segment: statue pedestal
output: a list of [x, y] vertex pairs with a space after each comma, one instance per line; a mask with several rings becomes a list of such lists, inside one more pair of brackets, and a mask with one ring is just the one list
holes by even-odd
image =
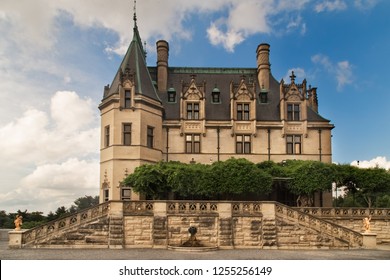
[[8, 232], [9, 236], [9, 248], [12, 249], [17, 249], [22, 248], [22, 237], [23, 233], [27, 230], [14, 230]]
[[363, 238], [363, 247], [367, 249], [375, 249], [377, 247], [377, 243], [376, 239], [377, 235], [378, 234], [369, 232], [364, 232], [363, 234], [362, 232]]

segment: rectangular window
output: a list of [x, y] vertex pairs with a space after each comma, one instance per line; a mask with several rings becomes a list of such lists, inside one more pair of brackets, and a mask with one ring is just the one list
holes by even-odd
[[237, 120], [241, 121], [244, 120], [249, 120], [250, 112], [250, 104], [244, 103], [240, 104], [237, 104]]
[[147, 147], [149, 148], [153, 148], [154, 144], [153, 146], [154, 142], [153, 144], [154, 138], [154, 128], [149, 126], [147, 128]]
[[124, 102], [125, 100], [124, 104], [125, 108], [131, 108], [131, 91], [129, 90], [125, 90], [125, 97]]
[[190, 120], [198, 120], [199, 118], [199, 103], [187, 103], [187, 119]]
[[109, 190], [108, 189], [104, 189], [103, 194], [103, 199], [104, 201], [108, 201], [109, 199]]
[[239, 154], [250, 154], [251, 152], [251, 136], [249, 135], [236, 135], [236, 153]]
[[216, 103], [217, 104], [221, 103], [220, 98], [220, 93], [218, 92], [213, 92], [212, 95], [212, 103]]
[[108, 125], [109, 126], [105, 126], [104, 131], [104, 147], [109, 147], [110, 145], [110, 126]]
[[131, 200], [131, 188], [125, 187], [121, 189], [121, 200]]
[[268, 92], [264, 91], [263, 91], [259, 93], [260, 97], [260, 103], [267, 103], [268, 101]]
[[175, 103], [176, 101], [176, 92], [172, 92], [168, 91], [168, 102], [171, 103]]
[[188, 134], [190, 135], [186, 135], [186, 153], [200, 153], [200, 135], [198, 134]]
[[287, 119], [290, 121], [299, 121], [300, 119], [300, 104], [288, 104], [287, 107]]
[[124, 124], [123, 125], [123, 145], [128, 146], [132, 145], [131, 144], [131, 124], [126, 123]]
[[287, 150], [287, 154], [301, 154], [301, 135], [288, 135], [286, 136]]

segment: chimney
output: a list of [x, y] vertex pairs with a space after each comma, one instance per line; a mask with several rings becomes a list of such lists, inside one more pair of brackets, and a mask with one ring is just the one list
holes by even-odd
[[258, 80], [260, 88], [263, 89], [263, 88], [268, 91], [269, 89], [270, 66], [269, 59], [270, 45], [265, 43], [261, 43], [257, 48], [257, 64]]
[[156, 42], [157, 50], [157, 81], [158, 91], [166, 91], [167, 89], [168, 77], [168, 65], [169, 47], [169, 43], [164, 40], [160, 40]]
[[317, 92], [317, 88], [313, 87], [312, 89], [309, 85], [309, 104], [314, 111], [318, 113], [318, 101]]

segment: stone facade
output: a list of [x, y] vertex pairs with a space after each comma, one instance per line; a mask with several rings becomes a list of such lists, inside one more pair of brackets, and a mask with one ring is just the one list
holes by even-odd
[[[101, 115], [100, 190], [100, 202], [111, 200], [138, 200], [142, 197], [132, 192], [129, 186], [122, 186], [121, 181], [137, 167], [143, 164], [151, 164], [161, 161], [178, 161], [186, 163], [194, 162], [206, 164], [231, 158], [245, 158], [256, 163], [268, 160], [279, 162], [290, 159], [315, 160], [332, 163], [331, 132], [334, 126], [319, 114], [317, 89], [308, 85], [307, 80], [297, 81], [293, 72], [289, 82], [277, 81], [272, 75], [270, 65], [270, 45], [264, 43], [259, 45], [256, 51], [256, 68], [223, 68], [169, 67], [169, 43], [161, 40], [156, 43], [157, 51], [157, 63], [155, 67], [146, 65], [145, 54], [135, 21], [133, 39], [112, 83], [104, 88], [103, 100], [99, 106]], [[330, 206], [329, 201], [325, 200], [323, 206]]]

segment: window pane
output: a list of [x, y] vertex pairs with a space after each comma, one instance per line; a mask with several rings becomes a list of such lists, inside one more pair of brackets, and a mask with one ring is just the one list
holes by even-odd
[[238, 142], [242, 142], [243, 140], [243, 136], [241, 135], [237, 135], [236, 138], [237, 143]]
[[291, 143], [287, 143], [287, 154], [293, 154], [293, 144]]
[[124, 145], [131, 145], [131, 134], [129, 133], [125, 133], [124, 136]]
[[194, 141], [195, 141], [199, 142], [200, 140], [200, 135], [194, 135]]
[[301, 154], [301, 144], [299, 143], [295, 143], [295, 154]]
[[249, 154], [251, 152], [250, 149], [251, 151], [251, 147], [250, 143], [245, 142], [244, 145], [244, 152], [245, 154]]
[[186, 153], [192, 153], [192, 143], [190, 142], [186, 142]]
[[237, 142], [236, 145], [236, 153], [237, 153], [241, 154], [242, 152], [242, 142]]
[[194, 145], [194, 153], [200, 153], [200, 143], [199, 142], [195, 142]]

